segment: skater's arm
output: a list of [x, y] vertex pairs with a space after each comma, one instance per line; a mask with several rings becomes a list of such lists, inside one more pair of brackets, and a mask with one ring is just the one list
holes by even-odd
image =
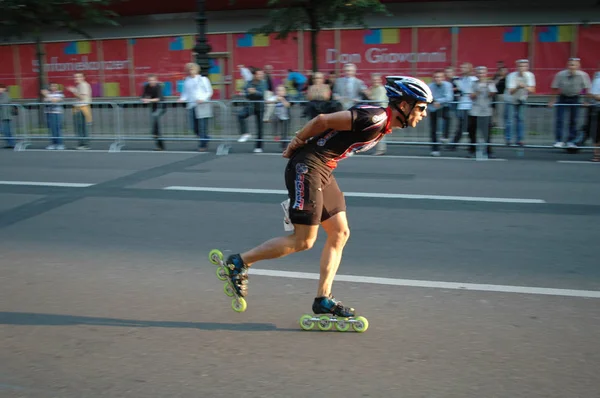
[[284, 151], [283, 156], [287, 158], [298, 148], [306, 144], [307, 140], [327, 130], [346, 131], [351, 130], [352, 126], [352, 115], [350, 111], [341, 111], [329, 114], [320, 114], [307, 123], [302, 129], [298, 131]]
[[307, 123], [303, 128], [296, 133], [296, 138], [304, 142], [309, 139], [327, 130], [348, 131], [352, 129], [352, 115], [350, 111], [341, 111], [329, 114], [320, 114]]

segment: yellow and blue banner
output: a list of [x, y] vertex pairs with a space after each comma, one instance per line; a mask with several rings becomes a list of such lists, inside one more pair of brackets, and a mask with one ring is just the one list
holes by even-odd
[[363, 39], [363, 43], [368, 45], [383, 44], [396, 44], [400, 43], [400, 34], [399, 29], [393, 28], [387, 28], [385, 29], [377, 29], [369, 30], [364, 34]]
[[78, 42], [69, 42], [65, 44], [64, 51], [64, 55], [82, 55], [91, 53], [91, 43], [88, 41], [80, 41]]
[[174, 37], [169, 44], [169, 51], [177, 51], [190, 50], [194, 48], [195, 44], [195, 38], [191, 34], [187, 36], [182, 36]]
[[237, 47], [269, 47], [269, 36], [260, 34], [255, 35], [249, 34], [242, 34], [237, 37]]
[[532, 28], [529, 26], [516, 26], [514, 27], [510, 27], [504, 32], [503, 37], [503, 42], [508, 43], [526, 43], [530, 41], [532, 33]]
[[552, 43], [552, 42], [556, 43], [559, 42], [564, 43], [573, 41], [575, 29], [574, 26], [568, 25], [564, 25], [560, 26], [548, 26], [540, 28], [540, 32], [538, 33], [538, 37], [540, 42]]

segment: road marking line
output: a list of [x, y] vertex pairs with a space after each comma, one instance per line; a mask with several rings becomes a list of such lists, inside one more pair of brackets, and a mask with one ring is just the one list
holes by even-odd
[[[476, 158], [456, 157], [444, 157], [442, 156], [436, 157], [424, 155], [420, 156], [410, 155], [353, 155], [352, 158], [387, 158], [410, 159], [426, 159], [449, 160], [476, 161]], [[282, 156], [281, 153], [260, 153], [259, 156]], [[486, 159], [489, 161], [508, 161], [508, 159], [498, 158], [493, 159]]]
[[584, 161], [568, 161], [560, 160], [556, 162], [558, 163], [573, 164], [600, 164], [600, 162]]
[[151, 149], [145, 150], [131, 150], [123, 149], [119, 151], [114, 152], [110, 152], [108, 149], [104, 150], [83, 150], [85, 151], [68, 149], [64, 150], [57, 150], [35, 149], [27, 149], [21, 152], [34, 152], [57, 153], [105, 153], [109, 154], [128, 153], [160, 154], [186, 154], [205, 155], [210, 153], [208, 152], [200, 152], [192, 150], [188, 151], [155, 151]]
[[81, 188], [90, 187], [96, 184], [78, 183], [54, 182], [44, 182], [22, 181], [0, 181], [0, 185], [12, 185], [35, 186], [43, 186], [60, 187]]
[[[385, 285], [444, 289], [512, 293], [561, 296], [591, 298], [600, 298], [600, 291], [582, 290], [550, 288], [519, 286], [468, 283], [448, 282], [386, 278], [348, 275], [336, 275], [335, 280], [336, 281]], [[319, 273], [314, 273], [295, 272], [272, 270], [258, 269], [250, 267], [249, 272], [251, 275], [303, 279], [319, 280]]]
[[[383, 198], [394, 199], [440, 200], [455, 201], [482, 202], [509, 203], [534, 204], [543, 204], [547, 201], [540, 199], [504, 198], [482, 197], [458, 196], [431, 195], [409, 194], [377, 193], [351, 192], [345, 192], [343, 196], [348, 197]], [[259, 189], [233, 188], [207, 187], [183, 186], [168, 186], [162, 189], [168, 190], [191, 191], [234, 193], [263, 194], [278, 194], [287, 195], [287, 190]]]

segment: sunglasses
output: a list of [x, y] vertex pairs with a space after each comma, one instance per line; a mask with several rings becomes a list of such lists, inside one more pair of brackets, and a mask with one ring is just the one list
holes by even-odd
[[418, 105], [414, 107], [419, 110], [422, 113], [426, 111], [427, 107], [427, 105]]

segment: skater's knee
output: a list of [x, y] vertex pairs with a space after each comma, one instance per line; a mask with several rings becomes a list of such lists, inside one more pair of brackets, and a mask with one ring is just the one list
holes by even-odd
[[316, 239], [310, 238], [300, 238], [295, 240], [295, 249], [297, 252], [302, 251], [310, 250], [314, 245]]
[[318, 226], [313, 226], [297, 225], [294, 234], [294, 247], [295, 251], [303, 251], [311, 249], [314, 245], [317, 238]]
[[348, 240], [350, 235], [350, 231], [349, 228], [345, 227], [346, 228], [341, 228], [329, 234], [328, 239], [330, 240], [331, 244], [337, 247], [342, 246], [344, 246]]

